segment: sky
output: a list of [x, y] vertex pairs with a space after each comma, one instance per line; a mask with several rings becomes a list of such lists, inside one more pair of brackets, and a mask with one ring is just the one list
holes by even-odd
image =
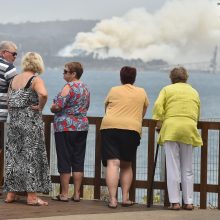
[[61, 56], [72, 56], [77, 55], [82, 52], [88, 54], [92, 54], [98, 58], [119, 57], [130, 59], [141, 59], [144, 61], [149, 61], [155, 59], [161, 59], [171, 63], [187, 63], [209, 61], [213, 55], [214, 48], [220, 47], [219, 43], [220, 35], [220, 5], [216, 5], [220, 0], [9, 0], [0, 0], [1, 9], [0, 14], [0, 23], [6, 23], [10, 22], [15, 23], [31, 21], [32, 22], [62, 20], [77, 19], [98, 20], [95, 26], [88, 32], [79, 32], [73, 39], [71, 44], [67, 45], [57, 53]]
[[133, 8], [144, 7], [150, 12], [154, 12], [164, 4], [167, 0], [0, 0], [1, 9], [0, 16], [0, 23], [9, 23], [7, 22], [17, 23], [29, 21], [37, 22], [40, 21], [46, 21], [76, 19], [94, 19], [92, 20], [110, 18], [113, 16], [120, 16], [124, 14], [128, 11]]

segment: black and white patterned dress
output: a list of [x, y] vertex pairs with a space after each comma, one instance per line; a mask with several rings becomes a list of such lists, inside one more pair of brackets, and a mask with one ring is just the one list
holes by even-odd
[[9, 87], [9, 97], [8, 102], [10, 122], [9, 123], [8, 129], [5, 160], [5, 176], [4, 191], [9, 192], [47, 192], [51, 191], [51, 182], [49, 174], [49, 169], [44, 139], [44, 129], [41, 112], [35, 111], [31, 109], [31, 105], [36, 104], [38, 97], [35, 91], [32, 90], [30, 86], [33, 79], [28, 82], [28, 83], [24, 89], [14, 90]]

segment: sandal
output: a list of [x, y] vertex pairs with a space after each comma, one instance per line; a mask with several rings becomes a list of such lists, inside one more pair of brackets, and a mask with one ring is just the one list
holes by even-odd
[[27, 205], [34, 206], [48, 206], [48, 202], [41, 199], [37, 197], [34, 201], [27, 201]]
[[180, 210], [180, 204], [178, 203], [172, 203], [170, 207], [167, 208], [170, 210], [174, 210], [176, 211]]
[[108, 204], [108, 208], [115, 209], [117, 208], [117, 204], [115, 205], [114, 205], [110, 203]]
[[71, 200], [75, 202], [80, 202], [80, 198], [76, 199], [78, 198], [74, 198], [74, 197], [75, 196], [71, 197]]
[[135, 205], [136, 204], [138, 204], [134, 202], [129, 200], [130, 201], [124, 202], [126, 203], [121, 203], [121, 206], [124, 207], [129, 207]]
[[52, 198], [52, 200], [64, 202], [68, 202], [69, 201], [68, 197], [64, 196], [60, 194], [56, 196], [57, 197]]
[[[113, 200], [110, 199], [108, 203], [108, 208], [115, 209], [118, 207], [118, 203], [117, 200], [113, 199]], [[113, 203], [113, 201], [114, 201], [114, 202]]]
[[184, 210], [189, 210], [190, 211], [194, 209], [194, 208], [193, 204], [184, 204], [183, 207]]

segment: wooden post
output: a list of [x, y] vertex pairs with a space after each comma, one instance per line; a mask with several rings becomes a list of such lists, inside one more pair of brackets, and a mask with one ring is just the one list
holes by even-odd
[[2, 149], [1, 153], [0, 154], [0, 188], [3, 184], [4, 174], [4, 124], [2, 121], [0, 124], [0, 146]]
[[[151, 192], [149, 194], [149, 190], [153, 187], [151, 185], [151, 180], [153, 175], [154, 161], [155, 138], [155, 128], [156, 122], [152, 121], [150, 121], [148, 131], [148, 172], [147, 183], [148, 181], [147, 187], [148, 185], [147, 189], [148, 193], [147, 192], [147, 205], [149, 208], [152, 203], [153, 205], [153, 199], [154, 195], [153, 194], [153, 188]], [[151, 197], [151, 193], [152, 193], [152, 195]]]
[[129, 198], [131, 201], [135, 201], [136, 193], [136, 185], [135, 187], [136, 179], [136, 155], [135, 158], [132, 162], [133, 179], [132, 182], [129, 193]]
[[206, 209], [207, 197], [207, 165], [208, 147], [208, 128], [207, 124], [203, 124], [202, 129], [202, 133], [203, 145], [201, 148], [201, 174], [200, 195], [200, 208], [202, 209]]
[[101, 180], [101, 147], [101, 138], [100, 133], [101, 119], [97, 119], [96, 124], [96, 131], [95, 136], [96, 134], [95, 143], [95, 171], [94, 188], [94, 199], [100, 199], [101, 194], [100, 196], [101, 188], [100, 190]]
[[170, 205], [168, 192], [167, 183], [167, 178], [166, 165], [166, 161], [165, 163], [165, 169], [164, 167], [165, 171], [165, 185], [164, 200], [164, 206], [167, 207]]
[[219, 154], [218, 161], [218, 209], [220, 209], [220, 130], [218, 131], [219, 133], [219, 153], [218, 156]]

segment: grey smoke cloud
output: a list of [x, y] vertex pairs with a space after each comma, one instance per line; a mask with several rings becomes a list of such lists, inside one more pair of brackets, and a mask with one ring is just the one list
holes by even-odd
[[74, 56], [80, 51], [86, 54], [92, 54], [98, 58], [119, 57], [130, 59], [135, 58], [139, 58], [144, 61], [148, 61], [154, 59], [163, 59], [170, 63], [187, 62], [194, 62], [210, 60], [214, 47], [219, 44], [220, 38], [220, 6], [217, 6], [216, 1], [204, 0], [172, 0], [167, 2], [164, 6], [154, 13], [150, 13], [143, 8], [139, 8], [131, 10], [121, 17], [115, 17], [101, 21], [89, 32], [84, 32], [78, 33], [71, 45], [68, 45], [58, 53], [62, 56]]

